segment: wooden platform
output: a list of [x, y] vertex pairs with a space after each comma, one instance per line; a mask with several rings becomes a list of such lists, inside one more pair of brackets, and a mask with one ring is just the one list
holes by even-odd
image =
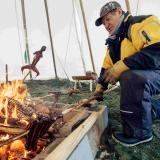
[[95, 76], [87, 75], [84, 76], [72, 76], [72, 78], [74, 81], [74, 89], [78, 88], [77, 87], [77, 82], [81, 88], [81, 83], [79, 82], [83, 82], [86, 81], [90, 83], [90, 90], [91, 92], [93, 87], [93, 83], [96, 79], [96, 77]]
[[65, 138], [66, 137], [60, 138], [58, 138], [55, 142], [51, 144], [40, 154], [33, 159], [35, 160], [41, 159], [50, 160], [80, 160], [85, 158], [87, 160], [94, 160], [96, 153], [98, 150], [99, 143], [101, 134], [107, 126], [108, 122], [108, 111], [106, 106], [99, 106], [99, 111], [95, 112], [96, 111], [90, 112], [90, 113], [89, 117], [76, 129]]

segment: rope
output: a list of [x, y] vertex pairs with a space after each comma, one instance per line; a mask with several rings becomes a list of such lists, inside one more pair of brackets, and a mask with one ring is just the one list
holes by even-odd
[[[86, 74], [86, 70], [85, 63], [83, 55], [82, 46], [82, 37], [81, 39], [81, 43], [78, 36], [78, 32], [76, 23], [76, 19], [75, 15], [76, 15], [74, 3], [74, 0], [72, 0], [73, 7], [74, 13], [74, 23], [76, 32], [77, 40], [80, 51], [82, 63], [83, 64], [84, 74]], [[83, 33], [82, 30], [81, 32]]]
[[69, 27], [68, 39], [67, 44], [65, 57], [65, 61], [64, 66], [66, 66], [67, 54], [68, 54], [69, 44], [71, 35], [72, 27], [72, 22], [74, 11], [72, 11], [72, 15]]
[[68, 80], [70, 80], [68, 75], [65, 69], [65, 68], [61, 62], [60, 58], [58, 57], [58, 53], [57, 55], [55, 51], [55, 54], [62, 68], [62, 69], [64, 72]]
[[[20, 28], [19, 30], [18, 18], [17, 7], [17, 1], [15, 0], [15, 12], [17, 25], [18, 32], [18, 36], [20, 49], [21, 55], [22, 55], [23, 50], [22, 52], [22, 46], [20, 38], [20, 30], [19, 32]], [[22, 64], [23, 64], [23, 56], [21, 56]]]
[[136, 16], [138, 12], [139, 0], [137, 2], [136, 12]]

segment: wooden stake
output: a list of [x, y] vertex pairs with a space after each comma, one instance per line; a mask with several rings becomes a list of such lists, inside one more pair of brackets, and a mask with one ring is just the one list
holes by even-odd
[[30, 76], [31, 71], [29, 71], [25, 76], [23, 79], [24, 82], [25, 80], [28, 76], [29, 74]]
[[8, 83], [8, 67], [7, 63], [5, 67], [6, 69], [6, 83]]
[[126, 5], [127, 9], [128, 12], [131, 13], [130, 5], [129, 0], [125, 0]]

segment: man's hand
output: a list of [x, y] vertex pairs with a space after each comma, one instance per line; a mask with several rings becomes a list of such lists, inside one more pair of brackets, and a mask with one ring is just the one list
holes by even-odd
[[95, 98], [98, 102], [103, 101], [103, 92], [95, 92], [94, 95]]
[[129, 67], [125, 65], [125, 63], [121, 60], [117, 62], [113, 65], [114, 66], [106, 70], [105, 75], [105, 81], [113, 85], [116, 84], [116, 83], [119, 79], [120, 76], [124, 71], [129, 70]]
[[113, 85], [115, 85], [119, 78], [119, 75], [116, 74], [113, 67], [108, 69], [105, 71], [105, 82], [107, 82]]

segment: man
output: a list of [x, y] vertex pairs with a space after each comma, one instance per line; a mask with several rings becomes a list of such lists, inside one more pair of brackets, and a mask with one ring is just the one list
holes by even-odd
[[113, 133], [112, 137], [115, 141], [125, 146], [133, 146], [137, 145], [141, 143], [147, 142], [152, 140], [152, 112], [156, 116], [160, 113], [160, 109], [156, 104], [154, 111], [151, 102], [153, 96], [160, 93], [160, 22], [156, 17], [151, 15], [147, 16], [140, 16], [132, 17], [128, 12], [126, 13], [123, 11], [119, 3], [113, 1], [106, 4], [102, 7], [100, 13], [100, 17], [96, 21], [96, 26], [100, 26], [102, 24], [109, 33], [109, 37], [106, 41], [107, 49], [101, 71], [96, 88], [95, 95], [98, 101], [103, 100], [103, 91], [107, 89], [108, 83], [114, 84], [119, 80], [121, 85], [120, 112], [122, 121], [122, 125], [123, 129], [122, 132]]
[[36, 65], [40, 59], [41, 58], [43, 57], [42, 51], [43, 53], [46, 49], [46, 46], [42, 46], [40, 50], [33, 53], [35, 56], [34, 55], [33, 60], [31, 64], [29, 65], [22, 66], [21, 68], [22, 74], [24, 69], [34, 70], [32, 71], [36, 72], [37, 76], [36, 74], [36, 77], [40, 74], [37, 68], [36, 69]]

